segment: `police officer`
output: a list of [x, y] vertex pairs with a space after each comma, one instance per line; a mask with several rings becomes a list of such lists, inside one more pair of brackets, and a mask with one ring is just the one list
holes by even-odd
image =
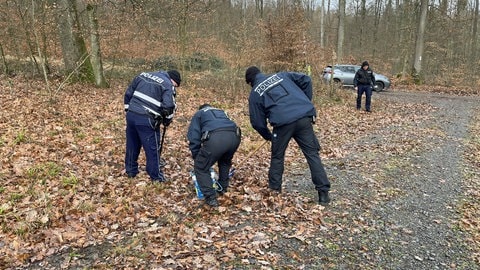
[[176, 95], [176, 87], [180, 86], [181, 78], [180, 73], [176, 70], [170, 70], [167, 72], [163, 71], [147, 72], [143, 72], [136, 76], [130, 84], [127, 89], [124, 96], [124, 104], [126, 112], [126, 144], [125, 165], [126, 173], [129, 178], [135, 177], [139, 173], [138, 164], [138, 159], [142, 146], [146, 156], [146, 170], [152, 181], [165, 182], [165, 177], [159, 165], [160, 163], [159, 149], [160, 141], [160, 123], [166, 127], [171, 124], [176, 107], [175, 97]]
[[[311, 101], [313, 92], [311, 78], [305, 74], [292, 72], [281, 72], [266, 76], [257, 67], [253, 66], [247, 69], [245, 75], [247, 84], [251, 85], [252, 89], [249, 98], [249, 105], [250, 121], [253, 127], [264, 139], [272, 142], [271, 151], [271, 158], [269, 172], [269, 188], [275, 192], [281, 192], [282, 186], [282, 177], [284, 170], [285, 151], [291, 138], [295, 140], [300, 147], [308, 163], [312, 179], [319, 196], [319, 204], [326, 205], [330, 202], [329, 192], [330, 184], [319, 155], [320, 145], [312, 126], [316, 116], [316, 111]], [[274, 127], [272, 133], [268, 128], [267, 121]]]
[[373, 71], [371, 70], [367, 61], [364, 61], [361, 66], [361, 67], [356, 73], [354, 78], [354, 82], [355, 90], [357, 90], [356, 108], [359, 110], [361, 109], [361, 104], [363, 93], [365, 93], [366, 99], [365, 104], [365, 108], [367, 112], [371, 112], [371, 99], [373, 88], [375, 81], [375, 77]]
[[188, 130], [187, 136], [191, 153], [194, 160], [194, 171], [201, 191], [204, 195], [206, 204], [212, 207], [217, 207], [219, 204], [217, 198], [217, 192], [213, 187], [209, 169], [216, 163], [218, 164], [218, 183], [220, 187], [221, 194], [227, 191], [229, 184], [229, 172], [231, 167], [234, 154], [237, 150], [241, 141], [241, 134], [240, 129], [228, 116], [225, 111], [214, 107], [208, 104], [202, 104], [192, 118]]

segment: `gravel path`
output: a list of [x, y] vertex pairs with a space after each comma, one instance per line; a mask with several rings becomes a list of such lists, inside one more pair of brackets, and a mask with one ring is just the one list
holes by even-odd
[[[415, 122], [399, 128], [388, 126], [375, 130], [368, 141], [363, 138], [350, 142], [345, 148], [362, 146], [360, 150], [337, 160], [326, 160], [327, 173], [332, 176], [332, 204], [327, 208], [325, 221], [327, 225], [328, 231], [319, 235], [316, 247], [307, 248], [306, 253], [316, 254], [322, 258], [312, 263], [313, 269], [480, 269], [471, 259], [471, 252], [465, 241], [466, 237], [457, 227], [458, 218], [457, 205], [462, 200], [465, 163], [462, 158], [463, 149], [462, 141], [467, 135], [470, 118], [479, 108], [479, 99], [475, 97], [461, 97], [427, 93], [394, 92], [390, 91], [376, 94], [373, 99], [398, 104], [422, 104], [434, 107], [426, 121], [422, 121], [420, 126]], [[412, 150], [395, 156], [383, 156], [368, 149], [373, 146], [388, 147], [396, 133], [411, 133], [409, 144], [413, 143]], [[426, 129], [434, 132], [422, 135], [421, 131]], [[420, 135], [416, 134], [414, 130], [419, 130]], [[406, 111], [411, 107], [405, 106]]]
[[[395, 185], [406, 194], [373, 209], [373, 217], [385, 222], [378, 227], [377, 235], [380, 241], [388, 241], [388, 248], [385, 252], [394, 255], [379, 261], [387, 269], [439, 269], [452, 268], [471, 269], [468, 249], [464, 244], [463, 235], [455, 229], [456, 205], [462, 196], [463, 165], [462, 160], [462, 139], [466, 137], [469, 120], [474, 108], [480, 103], [464, 98], [458, 98], [429, 95], [427, 101], [439, 109], [432, 118], [434, 124], [440, 128], [445, 134], [446, 138], [435, 138], [434, 147], [411, 159], [410, 166], [411, 170], [399, 169], [391, 176], [396, 178]], [[414, 102], [419, 100], [419, 95], [389, 94], [397, 98]]]

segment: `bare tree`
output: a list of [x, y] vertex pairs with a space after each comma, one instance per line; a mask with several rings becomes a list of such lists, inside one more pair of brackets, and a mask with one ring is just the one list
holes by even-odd
[[101, 54], [99, 33], [98, 32], [98, 22], [96, 18], [96, 6], [89, 4], [88, 3], [87, 7], [89, 22], [91, 33], [90, 32], [91, 44], [91, 59], [92, 67], [95, 79], [95, 85], [99, 87], [105, 88], [109, 86], [104, 76], [103, 69]]
[[31, 20], [32, 18], [28, 8], [29, 4], [22, 1], [16, 0], [14, 3], [24, 31], [23, 32], [25, 39], [25, 43], [28, 48], [28, 55], [31, 61], [33, 69], [32, 74], [41, 73], [40, 67], [35, 56], [36, 54], [36, 49], [34, 37], [32, 39], [32, 30], [31, 26], [32, 22]]
[[364, 41], [366, 33], [366, 27], [367, 15], [366, 0], [361, 0], [360, 13], [360, 22], [358, 25], [360, 32], [359, 30], [360, 33], [358, 37], [359, 40], [358, 43], [359, 48], [363, 48], [364, 46]]
[[43, 55], [38, 35], [35, 29], [35, 25], [36, 20], [35, 15], [36, 17], [35, 10], [35, 1], [33, 0], [31, 2], [31, 14], [33, 27], [31, 27], [33, 32], [35, 43], [37, 48], [37, 52], [40, 59], [44, 78], [46, 85], [47, 91], [50, 92], [50, 86], [47, 73], [48, 73], [47, 69], [46, 60], [46, 56]]
[[337, 48], [336, 52], [338, 61], [343, 61], [343, 56], [344, 58], [343, 51], [344, 40], [345, 30], [345, 16], [346, 0], [339, 0], [338, 22], [337, 39]]
[[3, 47], [1, 43], [0, 44], [0, 55], [2, 59], [3, 66], [4, 66], [3, 70], [4, 74], [8, 74], [7, 75], [10, 73], [9, 70], [8, 63], [6, 59]]
[[421, 0], [421, 11], [418, 23], [416, 43], [415, 50], [414, 63], [412, 72], [412, 76], [414, 77], [416, 82], [421, 82], [422, 78], [421, 79], [422, 67], [422, 61], [424, 46], [424, 36], [425, 32], [427, 15], [428, 7], [428, 0]]
[[320, 47], [323, 48], [325, 47], [325, 0], [323, 0], [321, 1], [320, 12]]
[[264, 1], [262, 0], [255, 0], [256, 11], [260, 14], [260, 18], [263, 18], [264, 14]]
[[395, 39], [398, 43], [399, 52], [397, 56], [398, 58], [399, 66], [396, 68], [400, 70], [400, 73], [403, 80], [410, 73], [408, 72], [411, 68], [411, 65], [408, 64], [411, 63], [412, 48], [411, 47], [411, 40], [413, 39], [411, 31], [407, 31], [404, 29], [412, 29], [412, 21], [413, 5], [412, 0], [405, 0], [402, 4], [397, 0], [396, 3], [396, 9], [401, 10], [399, 22], [395, 29], [394, 33], [398, 33]]
[[372, 44], [368, 44], [373, 48], [372, 52], [372, 56], [373, 60], [376, 57], [377, 47], [376, 45], [379, 40], [378, 37], [380, 26], [380, 22], [382, 11], [383, 1], [381, 0], [375, 0], [374, 19], [373, 33], [373, 37], [370, 39]]
[[[156, 62], [180, 66], [196, 55], [212, 55], [236, 70], [253, 63], [263, 65], [267, 70], [282, 67], [294, 68], [304, 61], [319, 66], [346, 61], [352, 62], [367, 58], [375, 63], [376, 70], [409, 79], [413, 69], [427, 81], [437, 83], [447, 83], [452, 82], [465, 84], [467, 76], [460, 76], [444, 69], [442, 63], [448, 62], [459, 67], [469, 66], [472, 72], [467, 81], [474, 82], [480, 80], [478, 60], [478, 35], [479, 0], [446, 0], [428, 1], [426, 26], [420, 25], [421, 15], [426, 9], [421, 0], [358, 0], [354, 1], [310, 0], [286, 0], [276, 1], [254, 0], [224, 0], [202, 1], [198, 0], [120, 1], [50, 0], [0, 0], [0, 33], [3, 67], [8, 63], [9, 72], [27, 71], [35, 75], [44, 73], [41, 61], [51, 60], [45, 67], [68, 72], [76, 71], [70, 78], [78, 77], [95, 83], [95, 74], [101, 65], [99, 39], [102, 43], [101, 57], [113, 61], [109, 67], [112, 71], [127, 62], [150, 67]], [[100, 34], [88, 20], [85, 3], [95, 3]], [[32, 22], [31, 4], [35, 3], [36, 22]], [[64, 70], [55, 66], [57, 60], [64, 60]], [[296, 6], [301, 10], [295, 14], [286, 6]], [[422, 39], [419, 27], [427, 27]], [[58, 32], [51, 33], [56, 27]]]
[[299, 31], [299, 29], [306, 29], [305, 11], [302, 6], [297, 3], [286, 3], [286, 0], [280, 7], [276, 9], [276, 14], [269, 16], [262, 29], [265, 34], [265, 38], [268, 42], [268, 46], [264, 50], [262, 54], [264, 59], [275, 71], [288, 69], [293, 70], [298, 70], [301, 66], [303, 69], [305, 60], [303, 52], [304, 48], [304, 35], [305, 31]]
[[475, 0], [474, 5], [473, 23], [472, 30], [471, 47], [471, 51], [472, 55], [470, 56], [471, 61], [472, 66], [477, 60], [478, 40], [478, 31], [479, 11], [479, 4], [480, 0]]
[[92, 70], [92, 66], [90, 60], [89, 61], [90, 56], [87, 50], [83, 35], [84, 32], [82, 26], [77, 8], [77, 0], [56, 0], [60, 9], [60, 14], [58, 18], [58, 26], [60, 33], [60, 44], [61, 44], [66, 73], [75, 72], [74, 77], [78, 80], [91, 82], [95, 81]]

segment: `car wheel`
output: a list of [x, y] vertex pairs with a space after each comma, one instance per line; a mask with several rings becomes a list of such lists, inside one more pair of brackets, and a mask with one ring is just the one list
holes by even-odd
[[384, 87], [384, 86], [383, 82], [379, 81], [376, 81], [374, 85], [374, 86], [373, 90], [376, 91], [381, 92], [379, 91], [383, 91]]
[[333, 82], [335, 87], [340, 88], [344, 87], [343, 86], [343, 84], [341, 80], [336, 78], [335, 77]]

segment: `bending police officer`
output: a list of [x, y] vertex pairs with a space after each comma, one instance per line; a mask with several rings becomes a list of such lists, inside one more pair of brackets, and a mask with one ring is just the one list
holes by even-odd
[[[282, 186], [282, 177], [284, 170], [285, 151], [292, 137], [300, 147], [308, 163], [312, 179], [319, 196], [319, 204], [325, 205], [330, 202], [329, 192], [330, 184], [319, 155], [320, 145], [312, 126], [316, 116], [316, 109], [311, 101], [313, 92], [311, 78], [305, 74], [292, 72], [281, 72], [271, 75], [264, 75], [257, 67], [253, 66], [247, 69], [245, 74], [246, 82], [252, 87], [249, 99], [249, 105], [250, 121], [253, 127], [264, 139], [272, 141], [270, 166], [268, 176], [270, 190], [281, 192]], [[273, 127], [273, 132], [270, 131], [267, 125], [267, 120]]]
[[238, 148], [241, 141], [241, 133], [240, 129], [228, 116], [225, 111], [215, 108], [208, 104], [203, 104], [193, 116], [189, 126], [187, 136], [191, 153], [194, 160], [194, 171], [201, 191], [205, 197], [205, 203], [212, 207], [218, 207], [217, 192], [213, 187], [209, 169], [216, 163], [218, 164], [218, 183], [221, 188], [221, 194], [227, 191], [229, 184], [229, 173], [232, 163], [233, 157]]

